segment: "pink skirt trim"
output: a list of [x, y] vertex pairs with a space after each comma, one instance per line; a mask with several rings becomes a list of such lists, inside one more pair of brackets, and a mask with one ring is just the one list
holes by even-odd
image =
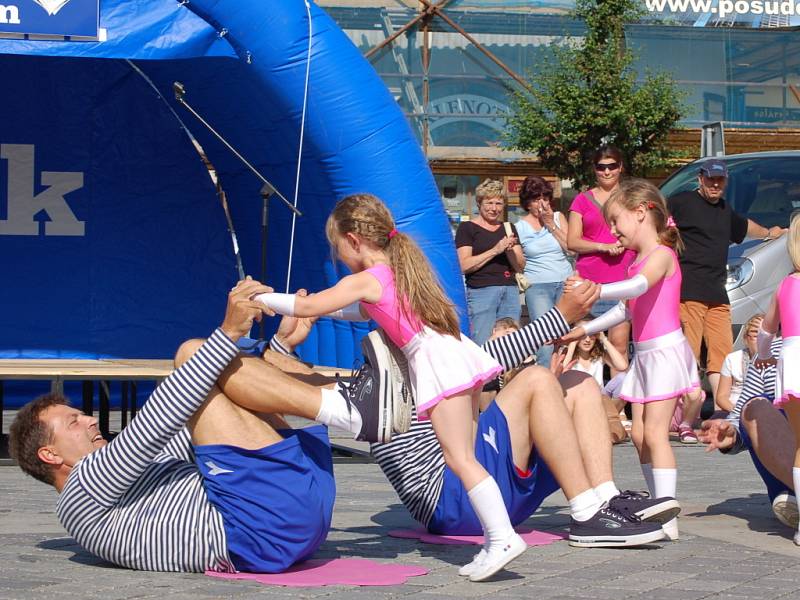
[[491, 381], [504, 371], [501, 366], [487, 373], [473, 377], [472, 381], [441, 393], [432, 399], [417, 407], [418, 420], [422, 421], [426, 421], [430, 419], [429, 412], [432, 408], [444, 399], [458, 395], [462, 392], [480, 387]]
[[679, 391], [652, 397], [644, 398], [639, 398], [622, 395], [618, 396], [622, 399], [628, 402], [642, 404], [651, 402], [660, 401], [676, 398], [699, 388], [701, 384], [699, 382], [691, 384], [691, 386]]
[[796, 401], [800, 400], [800, 392], [789, 390], [788, 391], [784, 391], [783, 396], [774, 400], [773, 405], [777, 406], [781, 406], [791, 401]]

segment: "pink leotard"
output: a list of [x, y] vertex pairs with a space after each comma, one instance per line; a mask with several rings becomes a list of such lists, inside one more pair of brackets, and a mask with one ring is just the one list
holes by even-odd
[[628, 276], [633, 277], [639, 273], [653, 253], [665, 248], [671, 255], [674, 266], [673, 276], [665, 277], [640, 296], [629, 300], [628, 305], [631, 315], [634, 342], [640, 342], [652, 339], [672, 332], [681, 328], [679, 313], [681, 284], [682, 278], [681, 272], [677, 257], [671, 248], [664, 246], [660, 246], [639, 262], [631, 264], [628, 269]]
[[399, 348], [403, 348], [413, 337], [423, 329], [422, 323], [417, 319], [409, 319], [401, 309], [396, 298], [394, 275], [390, 267], [384, 264], [378, 264], [365, 270], [379, 281], [383, 289], [382, 297], [376, 303], [360, 302], [362, 308], [386, 333], [389, 337]]
[[800, 336], [800, 310], [796, 307], [800, 306], [800, 278], [789, 275], [780, 283], [777, 293], [778, 306], [782, 332], [784, 338]]

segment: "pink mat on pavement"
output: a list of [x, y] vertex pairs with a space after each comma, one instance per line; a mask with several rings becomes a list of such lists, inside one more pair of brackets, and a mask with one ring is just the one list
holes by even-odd
[[285, 572], [280, 574], [250, 573], [224, 573], [206, 570], [206, 575], [224, 579], [254, 580], [264, 584], [294, 587], [316, 587], [332, 585], [386, 586], [404, 584], [409, 577], [425, 575], [429, 571], [423, 567], [390, 563], [386, 564], [364, 559], [312, 559], [295, 565]]
[[[412, 529], [398, 529], [389, 531], [388, 535], [392, 537], [411, 539], [418, 539], [425, 543], [445, 545], [472, 544], [480, 545], [484, 543], [484, 537], [480, 535], [476, 536], [439, 535], [430, 533], [421, 528], [416, 528]], [[519, 527], [515, 530], [529, 546], [547, 545], [559, 540], [565, 539], [566, 535], [562, 533], [551, 533], [534, 530], [528, 527]]]

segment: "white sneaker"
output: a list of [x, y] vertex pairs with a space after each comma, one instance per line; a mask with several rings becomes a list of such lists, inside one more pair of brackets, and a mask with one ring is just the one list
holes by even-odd
[[796, 531], [794, 535], [793, 540], [795, 545], [800, 546], [800, 531]]
[[469, 580], [473, 582], [479, 582], [488, 579], [506, 566], [513, 560], [525, 552], [527, 545], [525, 541], [517, 534], [513, 533], [507, 540], [500, 545], [496, 545], [491, 547], [487, 550], [486, 555], [482, 561], [469, 576]]
[[487, 552], [485, 546], [473, 558], [471, 562], [461, 567], [458, 572], [459, 575], [467, 577], [471, 575], [477, 568], [486, 556]]
[[783, 492], [775, 497], [772, 504], [772, 509], [775, 516], [781, 523], [793, 529], [797, 530], [800, 519], [797, 503], [795, 496], [787, 492]]
[[674, 518], [661, 526], [665, 534], [665, 539], [671, 541], [679, 541], [678, 518]]

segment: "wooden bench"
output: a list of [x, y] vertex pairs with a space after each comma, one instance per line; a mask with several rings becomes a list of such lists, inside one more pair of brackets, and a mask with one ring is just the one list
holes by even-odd
[[82, 381], [82, 410], [87, 414], [93, 414], [94, 394], [94, 382], [99, 381], [99, 408], [98, 412], [99, 428], [104, 435], [109, 435], [109, 382], [114, 381], [122, 381], [121, 408], [121, 428], [125, 426], [135, 415], [137, 408], [137, 394], [136, 385], [138, 381], [151, 380], [159, 381], [168, 376], [173, 370], [173, 360], [126, 359], [0, 359], [0, 433], [3, 425], [4, 394], [3, 381], [8, 380], [51, 380], [51, 391], [63, 392], [63, 381]]

